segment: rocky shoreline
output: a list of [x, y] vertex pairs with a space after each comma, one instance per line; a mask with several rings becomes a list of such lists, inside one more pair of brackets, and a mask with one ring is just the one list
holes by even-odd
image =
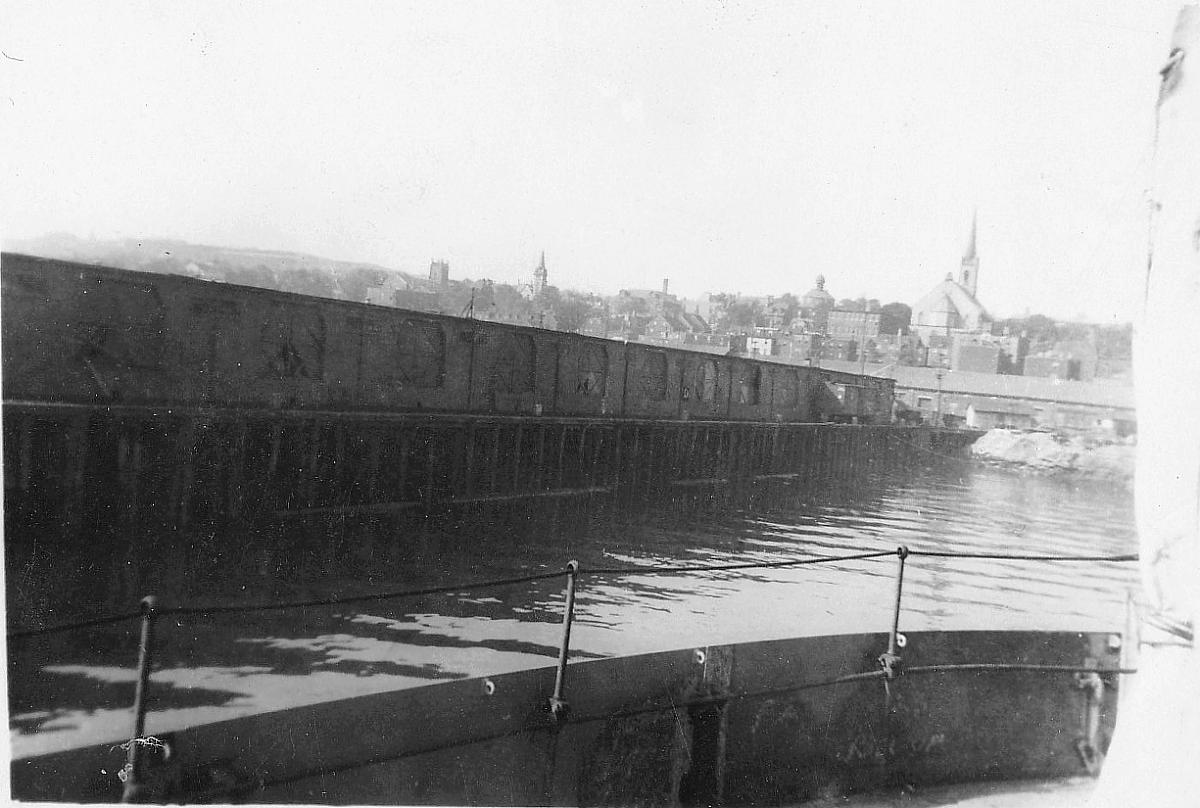
[[992, 429], [972, 445], [971, 452], [973, 458], [985, 462], [1042, 474], [1076, 475], [1090, 479], [1104, 480], [1131, 485], [1134, 476], [1136, 448], [1135, 444], [1116, 441], [1104, 441], [1078, 436], [1069, 436], [1050, 432], [1007, 429]]

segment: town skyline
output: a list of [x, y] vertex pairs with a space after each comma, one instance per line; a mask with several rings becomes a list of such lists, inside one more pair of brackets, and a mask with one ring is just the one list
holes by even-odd
[[[8, 250], [12, 244], [18, 249], [24, 244], [50, 244], [56, 241], [111, 244], [180, 242], [197, 247], [239, 251], [304, 255], [320, 260], [378, 265], [382, 269], [414, 277], [423, 277], [427, 272], [421, 263], [443, 262], [450, 266], [454, 281], [488, 281], [517, 287], [530, 284], [538, 272], [539, 262], [547, 262], [554, 273], [578, 278], [578, 271], [555, 264], [552, 251], [542, 248], [536, 250], [534, 260], [514, 267], [512, 261], [477, 264], [474, 270], [461, 268], [446, 256], [457, 254], [455, 250], [444, 250], [413, 266], [366, 260], [359, 257], [310, 253], [305, 251], [252, 244], [222, 244], [193, 242], [173, 235], [115, 234], [105, 237], [92, 232], [86, 235], [64, 231], [21, 237], [5, 236], [3, 247]], [[734, 280], [713, 288], [698, 288], [685, 273], [672, 274], [664, 267], [658, 277], [647, 275], [642, 283], [616, 287], [596, 281], [579, 286], [568, 285], [560, 280], [549, 284], [564, 291], [613, 296], [626, 289], [655, 289], [666, 280], [680, 299], [699, 301], [710, 295], [731, 294], [744, 298], [763, 299], [789, 294], [800, 296], [819, 276], [834, 282], [838, 300], [870, 300], [911, 305], [925, 292], [909, 288], [906, 298], [903, 286], [891, 296], [877, 293], [871, 288], [854, 288], [851, 283], [856, 274], [847, 267], [825, 270], [818, 268], [797, 269], [788, 288], [766, 288], [752, 281], [750, 289], [740, 288]], [[1066, 322], [1119, 324], [1132, 322], [1136, 317], [1091, 317], [1085, 312], [1063, 314], [1040, 306], [1036, 289], [1018, 312], [988, 306], [989, 311], [999, 320], [1041, 315]], [[927, 282], [924, 291], [946, 276], [956, 274], [957, 263], [952, 263], [944, 271], [921, 274], [915, 271], [900, 276], [915, 283]], [[962, 239], [964, 249], [976, 249], [979, 241], [977, 219], [978, 213], [975, 209]], [[996, 282], [988, 283], [986, 259], [979, 274], [984, 280], [981, 299]], [[48, 257], [65, 257], [65, 253], [46, 250]]]
[[99, 7], [12, 3], [0, 71], [7, 97], [5, 239], [27, 238], [48, 232], [182, 239], [194, 243], [301, 252], [416, 271], [436, 255], [463, 276], [520, 279], [544, 249], [562, 287], [588, 291], [655, 286], [666, 276], [685, 297], [737, 287], [751, 296], [804, 287], [821, 272], [846, 296], [902, 300], [956, 268], [973, 212], [979, 210], [980, 296], [999, 317], [1039, 309], [1054, 317], [1126, 322], [1136, 315], [1146, 257], [1146, 200], [1158, 75], [1177, 3], [1013, 5], [841, 3], [608, 4], [584, 9], [545, 3], [468, 6], [357, 4], [336, 11], [303, 1], [282, 7], [199, 4], [153, 13], [136, 4]]
[[[558, 269], [546, 251], [539, 251], [537, 259], [522, 271], [507, 277], [492, 272], [469, 277], [442, 256], [433, 256], [420, 267], [397, 267], [293, 251], [211, 244], [200, 244], [172, 238], [110, 238], [84, 237], [67, 233], [54, 233], [23, 239], [6, 239], [4, 249], [46, 257], [113, 265], [121, 268], [180, 273], [184, 266], [194, 262], [187, 255], [187, 247], [214, 255], [285, 256], [316, 268], [331, 263], [353, 266], [372, 266], [420, 283], [437, 265], [448, 283], [474, 285], [490, 283], [527, 291], [535, 286], [539, 270], [544, 270], [541, 283], [565, 293], [614, 299], [626, 291], [658, 291], [668, 282], [671, 296], [694, 306], [712, 297], [729, 296], [743, 300], [765, 302], [790, 296], [799, 299], [820, 280], [832, 288], [834, 301], [841, 308], [846, 303], [867, 305], [868, 301], [881, 306], [900, 304], [911, 307], [942, 279], [958, 273], [949, 269], [921, 288], [911, 290], [906, 297], [889, 299], [868, 289], [852, 294], [840, 286], [838, 277], [819, 272], [805, 280], [797, 277], [796, 286], [757, 294], [733, 287], [733, 280], [727, 288], [704, 290], [695, 295], [681, 292], [672, 277], [650, 278], [641, 286], [590, 290], [566, 286], [555, 277]], [[1064, 322], [1103, 325], [1102, 321], [1069, 317], [1059, 317], [1038, 308], [1035, 300], [1020, 313], [997, 312], [982, 301], [996, 321], [1041, 316]], [[163, 250], [164, 245], [184, 247], [183, 263], [171, 268], [171, 250]], [[251, 281], [233, 281], [248, 285], [273, 286]], [[196, 267], [198, 276], [205, 276], [204, 267]], [[1127, 324], [1133, 321], [1112, 321], [1112, 324]]]

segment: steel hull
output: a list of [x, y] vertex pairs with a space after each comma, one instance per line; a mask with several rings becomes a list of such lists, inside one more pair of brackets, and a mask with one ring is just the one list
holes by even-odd
[[[1090, 711], [1096, 751], [1105, 750], [1115, 719], [1119, 643], [1111, 635], [1027, 632], [930, 632], [910, 634], [903, 652], [906, 672], [884, 687], [877, 658], [887, 645], [887, 634], [826, 636], [691, 649], [570, 664], [564, 694], [571, 708], [565, 720], [554, 722], [547, 708], [556, 671], [545, 668], [317, 704], [155, 735], [152, 713], [146, 732], [169, 745], [169, 755], [147, 747], [145, 797], [153, 801], [229, 801], [349, 804], [624, 805], [695, 804], [778, 805], [883, 787], [981, 780], [1076, 776], [1090, 771], [1080, 745], [1088, 740]], [[12, 763], [13, 797], [26, 800], [117, 801], [125, 751], [106, 745], [17, 760]], [[1102, 670], [1103, 693], [1081, 686], [1075, 668]], [[1048, 666], [1035, 671], [988, 666]], [[836, 680], [864, 672], [869, 678]]]

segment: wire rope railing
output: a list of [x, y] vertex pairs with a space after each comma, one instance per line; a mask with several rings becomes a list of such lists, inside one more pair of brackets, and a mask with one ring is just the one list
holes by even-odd
[[[1046, 563], [1122, 563], [1139, 561], [1138, 554], [1086, 555], [1021, 554], [915, 550], [902, 546], [893, 549], [779, 560], [712, 564], [670, 564], [584, 568], [573, 560], [562, 570], [429, 587], [271, 603], [160, 607], [153, 595], [142, 599], [140, 610], [53, 626], [8, 632], [9, 642], [126, 622], [141, 619], [141, 630], [132, 733], [125, 768], [119, 773], [125, 785], [123, 800], [132, 802], [141, 798], [141, 749], [154, 743], [144, 734], [156, 620], [165, 617], [241, 614], [366, 603], [517, 585], [566, 577], [562, 629], [553, 692], [547, 699], [546, 709], [554, 725], [567, 721], [570, 715], [567, 678], [576, 591], [581, 578], [608, 576], [680, 575], [785, 568], [897, 557], [898, 561], [894, 605], [886, 649], [878, 656], [878, 669], [761, 691], [698, 696], [688, 704], [766, 697], [800, 690], [880, 679], [885, 686], [885, 707], [890, 716], [893, 705], [892, 683], [905, 674], [923, 674], [956, 672], [1030, 672], [1074, 674], [1080, 687], [1095, 686], [1100, 674], [1134, 674], [1136, 669], [1021, 663], [958, 663], [904, 667], [901, 652], [907, 641], [899, 631], [906, 561], [916, 557], [970, 560], [998, 560]], [[1094, 750], [1079, 751], [1088, 763]]]
[[[559, 578], [564, 572], [556, 570], [503, 578], [460, 582], [446, 585], [351, 595], [262, 603], [162, 607], [155, 611], [161, 617], [194, 616], [267, 612], [392, 600], [502, 587]], [[832, 556], [821, 556], [775, 561], [759, 561], [718, 564], [622, 566], [582, 568], [577, 573], [582, 576], [649, 575], [670, 575], [782, 568], [882, 558], [897, 555], [897, 550], [882, 550]], [[907, 550], [907, 554], [914, 557], [961, 559], [1054, 562], [1132, 562], [1140, 560], [1138, 554], [1100, 555], [1040, 555]], [[142, 617], [143, 611], [132, 611], [55, 625], [10, 631], [6, 634], [9, 640], [18, 640], [134, 621]]]

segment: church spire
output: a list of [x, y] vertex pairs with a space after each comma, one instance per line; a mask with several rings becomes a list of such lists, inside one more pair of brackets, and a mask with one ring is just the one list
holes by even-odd
[[977, 208], [973, 215], [970, 237], [966, 251], [963, 258], [964, 262], [970, 260], [977, 262]]
[[545, 263], [545, 253], [543, 249], [538, 267], [534, 271], [534, 280], [532, 288], [534, 296], [538, 296], [544, 291], [548, 284], [548, 272]]
[[973, 214], [970, 238], [962, 262], [959, 282], [973, 297], [977, 296], [979, 258], [977, 254], [977, 209]]

